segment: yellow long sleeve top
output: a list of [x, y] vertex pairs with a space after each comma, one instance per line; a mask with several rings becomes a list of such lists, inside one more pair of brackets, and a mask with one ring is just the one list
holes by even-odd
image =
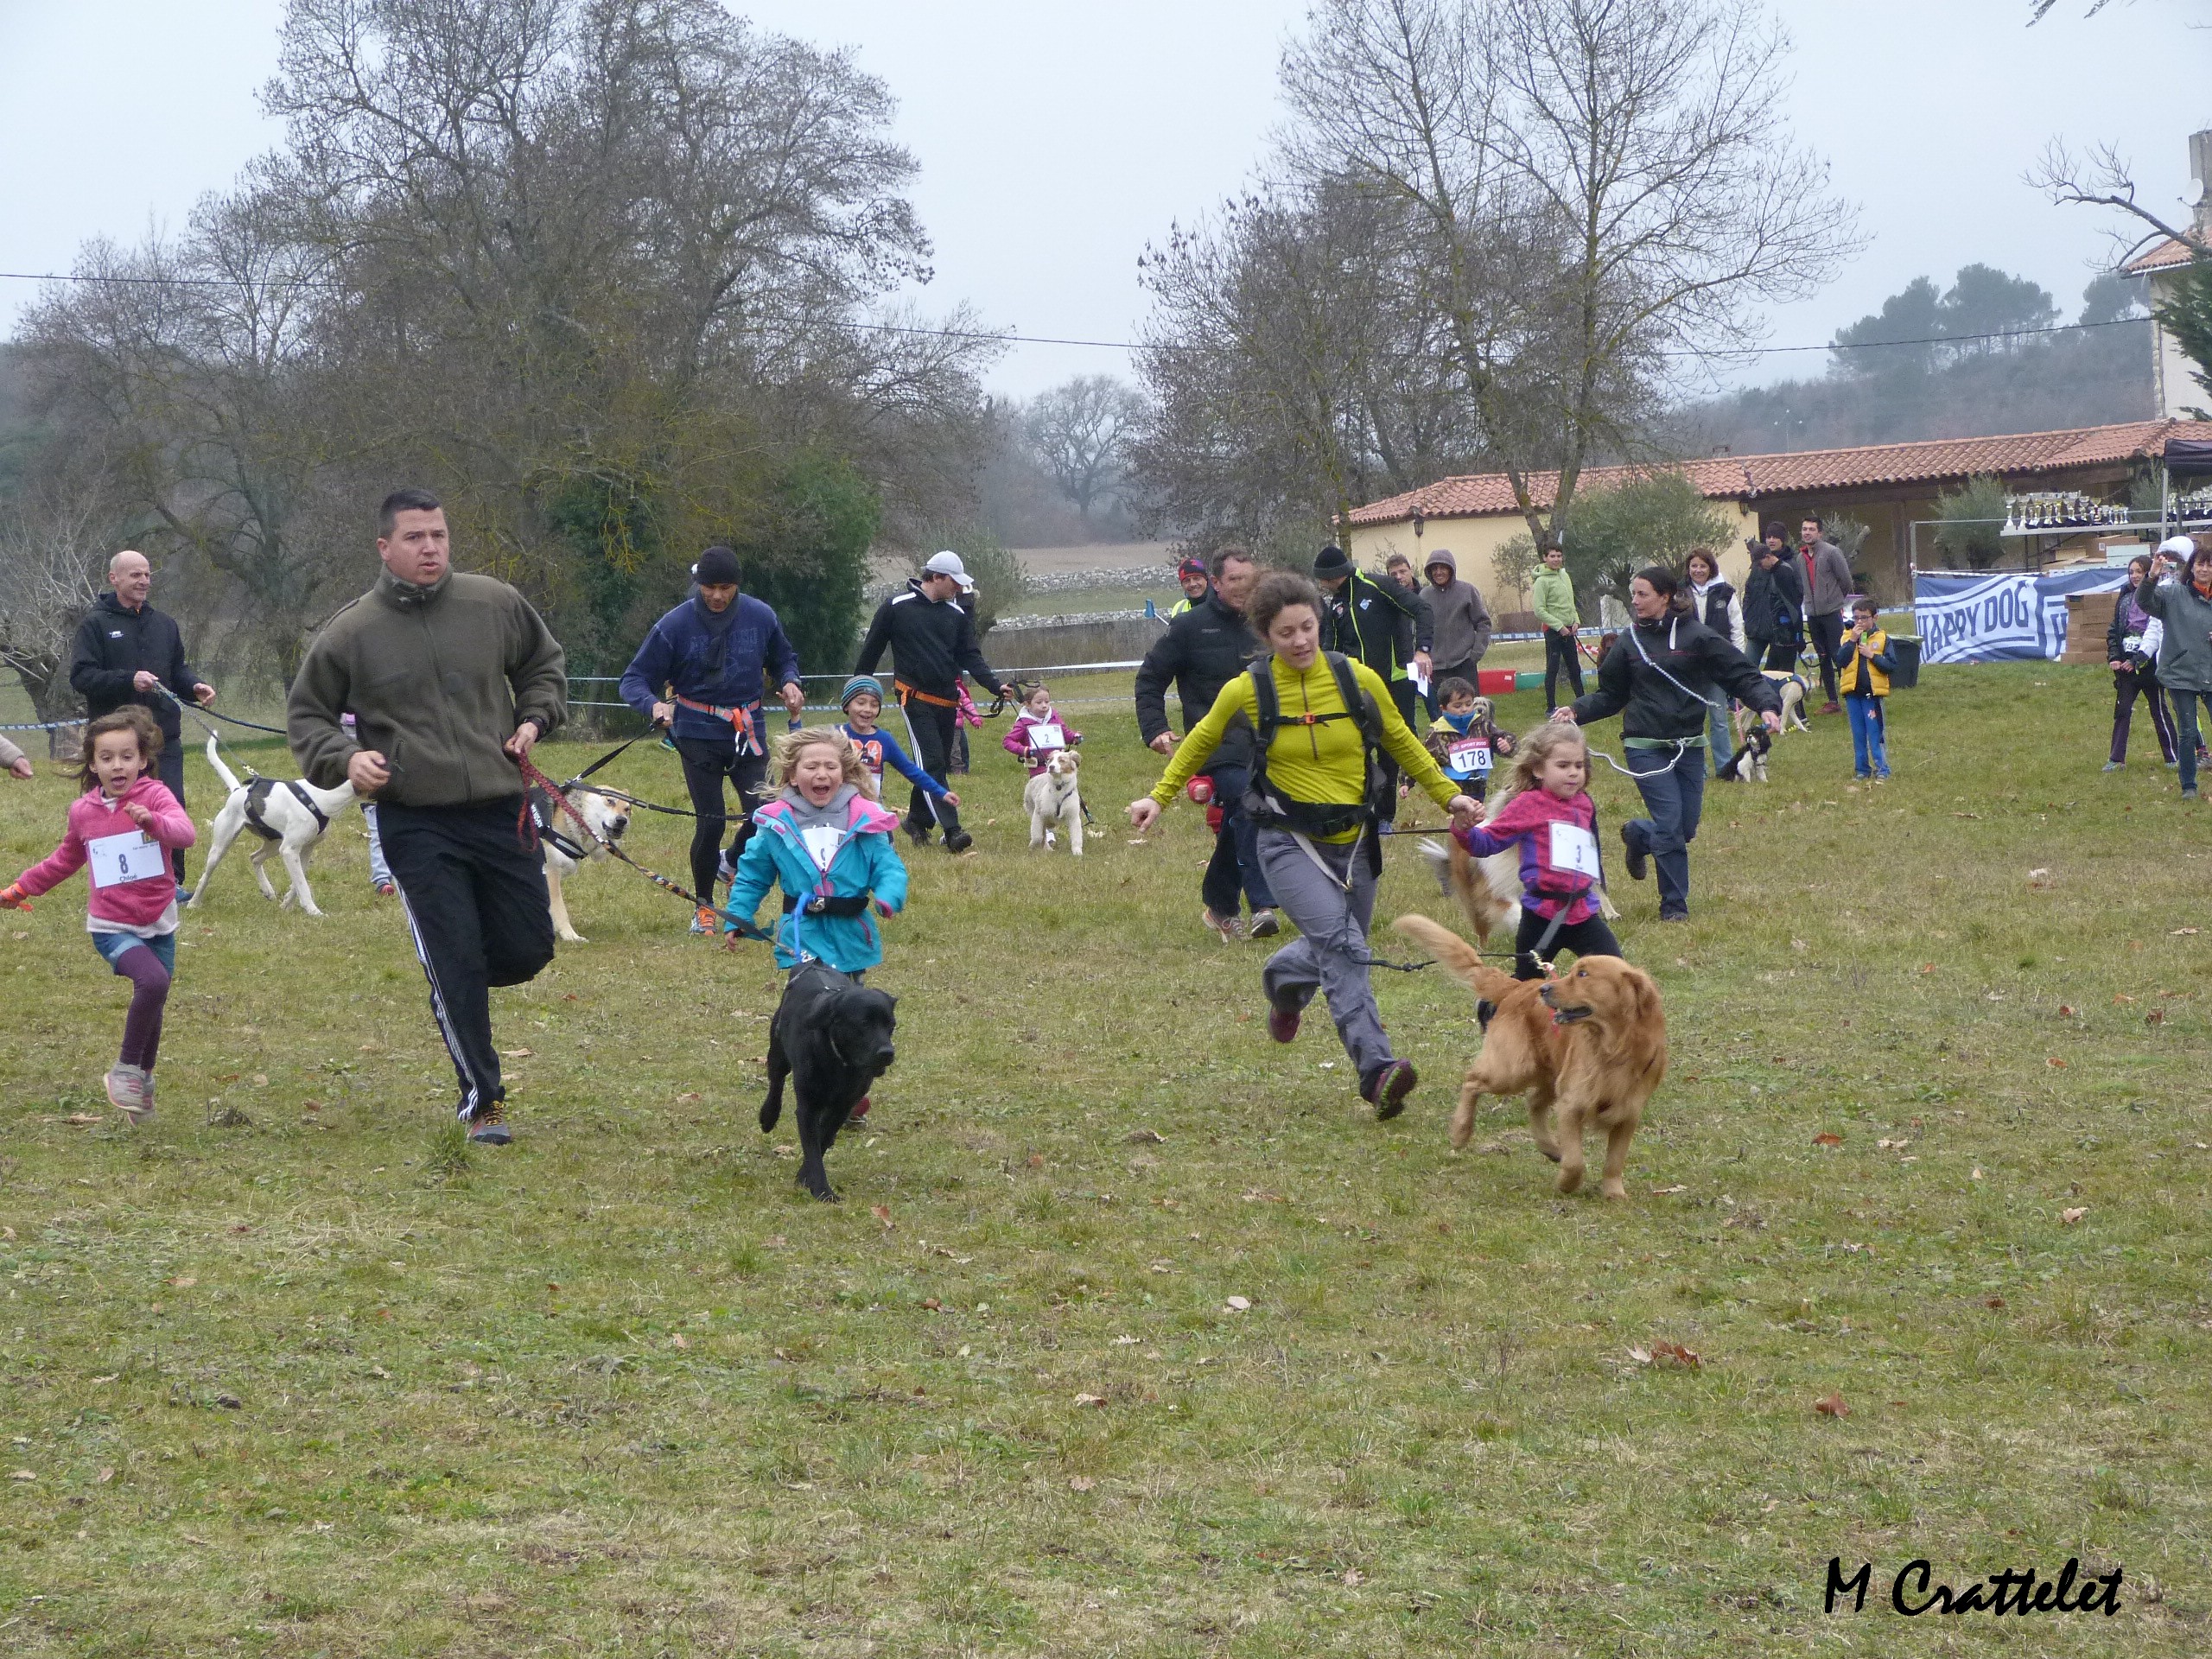
[[[1268, 658], [1281, 715], [1267, 757], [1268, 779], [1289, 798], [1317, 804], [1355, 804], [1361, 800], [1364, 779], [1363, 747], [1357, 720], [1346, 717], [1305, 724], [1303, 715], [1348, 715], [1336, 677], [1323, 655], [1317, 655], [1313, 665], [1302, 672], [1290, 668], [1278, 657]], [[1250, 674], [1239, 674], [1226, 685], [1212, 708], [1180, 743], [1151, 798], [1169, 806], [1217, 748], [1231, 721], [1241, 715], [1256, 729], [1259, 717], [1257, 690]], [[1356, 661], [1351, 664], [1357, 683], [1380, 715], [1384, 744], [1408, 776], [1444, 807], [1459, 792], [1396, 712], [1386, 684], [1372, 670]], [[1353, 830], [1328, 840], [1350, 842], [1360, 833]]]

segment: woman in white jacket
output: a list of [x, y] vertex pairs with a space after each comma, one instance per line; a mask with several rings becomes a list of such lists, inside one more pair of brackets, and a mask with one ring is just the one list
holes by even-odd
[[[1685, 608], [1694, 618], [1729, 641], [1739, 653], [1746, 651], [1741, 595], [1720, 577], [1717, 558], [1708, 549], [1700, 546], [1692, 549], [1685, 562], [1685, 586], [1680, 590]], [[1711, 765], [1716, 774], [1733, 753], [1735, 746], [1729, 723], [1730, 697], [1717, 689], [1712, 696], [1707, 738]]]

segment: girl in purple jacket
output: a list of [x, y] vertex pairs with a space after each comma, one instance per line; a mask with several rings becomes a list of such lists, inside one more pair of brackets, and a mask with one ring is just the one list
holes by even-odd
[[88, 865], [90, 887], [86, 926], [95, 947], [117, 974], [134, 985], [119, 1057], [104, 1080], [110, 1102], [133, 1124], [154, 1113], [153, 1074], [165, 1006], [175, 968], [178, 908], [170, 854], [194, 844], [195, 827], [171, 791], [151, 774], [163, 738], [145, 709], [130, 705], [90, 721], [84, 734], [79, 778], [86, 790], [69, 809], [67, 830], [56, 849], [0, 893], [0, 907], [29, 909], [29, 902]]
[[1549, 722], [1521, 741], [1502, 801], [1481, 825], [1452, 831], [1471, 855], [1480, 859], [1517, 846], [1522, 888], [1522, 917], [1516, 938], [1516, 977], [1525, 981], [1544, 977], [1556, 951], [1620, 957], [1624, 953], [1601, 914], [1599, 902], [1604, 883], [1597, 837], [1595, 804], [1586, 790], [1590, 757], [1577, 728]]

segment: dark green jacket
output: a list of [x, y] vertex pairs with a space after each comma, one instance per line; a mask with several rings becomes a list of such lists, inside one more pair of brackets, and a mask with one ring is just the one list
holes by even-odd
[[[564, 652], [531, 605], [513, 588], [488, 576], [452, 574], [428, 589], [399, 582], [385, 572], [369, 592], [341, 609], [313, 640], [290, 689], [287, 723], [293, 752], [309, 781], [326, 789], [341, 785], [353, 754], [368, 749], [385, 754], [394, 775], [378, 798], [414, 807], [466, 805], [511, 799], [524, 792], [524, 779], [502, 746], [525, 718], [550, 736], [566, 719]], [[348, 710], [356, 715], [358, 741], [340, 723]]]

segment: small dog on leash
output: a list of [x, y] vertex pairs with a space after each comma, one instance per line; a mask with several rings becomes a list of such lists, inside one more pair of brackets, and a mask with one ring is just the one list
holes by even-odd
[[257, 776], [242, 784], [220, 759], [218, 738], [211, 734], [206, 747], [207, 760], [229, 793], [213, 823], [207, 858], [188, 908], [200, 907], [217, 868], [241, 833], [251, 831], [258, 840], [250, 856], [255, 879], [265, 898], [278, 898], [264, 865], [272, 855], [282, 858], [289, 882], [279, 908], [296, 903], [303, 913], [320, 918], [324, 915], [314, 900], [305, 869], [308, 858], [335, 818], [356, 800], [355, 790], [350, 782], [332, 790], [319, 789], [302, 779], [283, 783]]
[[1080, 859], [1084, 850], [1084, 827], [1078, 782], [1080, 759], [1073, 749], [1062, 748], [1052, 751], [1044, 770], [1028, 780], [1024, 791], [1024, 804], [1031, 817], [1031, 849], [1055, 847], [1060, 829], [1067, 831], [1071, 855]]
[[596, 841], [577, 835], [575, 824], [540, 786], [527, 791], [528, 809], [537, 827], [547, 882], [550, 908], [557, 937], [565, 943], [580, 944], [588, 942], [575, 930], [564, 902], [563, 880], [590, 861], [606, 861], [609, 856], [606, 845], [619, 842], [631, 823], [630, 802], [620, 795], [563, 786], [569, 799], [598, 837]]
[[1774, 739], [1757, 715], [1745, 721], [1740, 710], [1738, 715], [1738, 746], [1731, 758], [1719, 768], [1716, 776], [1724, 782], [1768, 781], [1767, 757]]
[[860, 985], [819, 961], [806, 961], [792, 971], [771, 1027], [767, 1059], [768, 1091], [760, 1111], [760, 1128], [770, 1133], [780, 1117], [785, 1079], [792, 1084], [795, 1118], [802, 1155], [797, 1179], [817, 1201], [836, 1202], [838, 1197], [828, 1181], [823, 1159], [855, 1106], [895, 1060], [895, 999], [884, 992]]

